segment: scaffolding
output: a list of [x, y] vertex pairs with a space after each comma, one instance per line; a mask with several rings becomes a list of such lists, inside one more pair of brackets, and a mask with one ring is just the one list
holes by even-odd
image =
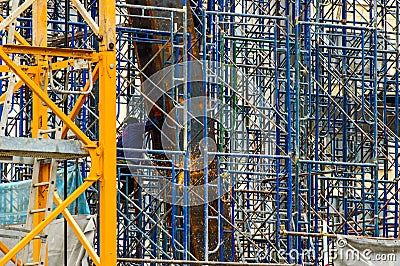
[[[133, 1], [116, 1], [116, 23], [115, 50], [117, 132], [122, 134], [130, 117], [153, 130], [143, 129], [136, 147], [118, 147], [116, 168], [117, 192], [115, 208], [110, 208], [117, 214], [116, 255], [117, 265], [236, 265], [243, 264], [266, 265], [332, 265], [337, 234], [394, 239], [399, 237], [399, 108], [400, 6], [397, 0], [365, 1], [292, 1], [232, 0], [220, 1], [173, 1], [137, 0]], [[56, 58], [48, 62], [48, 95], [75, 123], [90, 140], [99, 140], [107, 127], [101, 115], [105, 110], [99, 101], [101, 85], [95, 81], [105, 75], [99, 64], [73, 61], [73, 65]], [[48, 1], [48, 46], [72, 48], [76, 51], [99, 50], [103, 41], [94, 24], [101, 16], [101, 3], [91, 0], [81, 4], [91, 19], [75, 11], [68, 12], [69, 1]], [[1, 125], [4, 136], [33, 137], [35, 97], [18, 82], [14, 85], [13, 77], [3, 74], [2, 81], [2, 113]], [[30, 163], [19, 161], [1, 163], [1, 182], [29, 180], [33, 170]], [[98, 213], [98, 225], [104, 224], [106, 219], [101, 213], [102, 203], [110, 200], [110, 194], [103, 195], [100, 181], [89, 187], [86, 194], [92, 215]], [[19, 42], [33, 39], [32, 11], [27, 8], [16, 20], [15, 37]], [[91, 157], [67, 161], [80, 166], [82, 178], [88, 178], [93, 162]], [[36, 64], [33, 56], [26, 54], [16, 58], [30, 76]], [[93, 245], [101, 259], [101, 247], [107, 245], [100, 230]], [[49, 112], [47, 124], [50, 129], [64, 125], [55, 115]], [[12, 9], [11, 1], [0, 3], [3, 17], [7, 19]], [[6, 51], [9, 37], [3, 32], [1, 49]]]
[[[1, 91], [2, 110], [1, 123], [1, 182], [16, 182], [28, 179], [32, 180], [28, 195], [19, 190], [15, 197], [29, 196], [29, 202], [23, 235], [15, 246], [9, 248], [1, 241], [0, 250], [5, 255], [0, 258], [0, 266], [11, 261], [18, 265], [48, 265], [48, 224], [62, 213], [71, 228], [96, 265], [100, 264], [107, 265], [116, 264], [115, 207], [116, 203], [115, 180], [116, 171], [115, 140], [115, 92], [106, 88], [115, 87], [115, 1], [101, 1], [83, 4], [79, 1], [66, 2], [54, 1], [31, 0], [29, 1], [6, 1], [1, 3]], [[96, 187], [97, 194], [88, 195], [89, 201], [93, 202], [93, 195], [97, 195], [95, 202], [102, 201], [95, 211], [98, 216], [110, 218], [99, 221], [96, 247], [98, 252], [86, 238], [80, 227], [66, 207], [72, 204], [82, 193], [95, 191], [90, 187]], [[67, 169], [70, 164], [81, 164], [84, 180], [72, 193], [67, 194]], [[62, 160], [64, 169], [64, 196], [62, 200], [55, 188], [57, 168], [62, 168]], [[67, 246], [67, 226], [64, 226], [64, 246]], [[93, 125], [89, 123], [96, 123], [96, 131], [88, 131]]]

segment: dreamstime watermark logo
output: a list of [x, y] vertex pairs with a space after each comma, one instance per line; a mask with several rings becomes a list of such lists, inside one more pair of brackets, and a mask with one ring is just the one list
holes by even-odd
[[[348, 241], [344, 238], [338, 238], [335, 242], [333, 247], [326, 250], [324, 249], [317, 249], [314, 247], [299, 250], [297, 249], [281, 249], [276, 252], [273, 252], [260, 249], [257, 253], [256, 257], [258, 262], [267, 262], [276, 260], [276, 256], [280, 260], [293, 262], [297, 263], [301, 262], [305, 263], [307, 262], [314, 263], [324, 256], [327, 256], [328, 260], [335, 263], [340, 263], [340, 265], [355, 265], [356, 262], [359, 265], [366, 265], [370, 266], [383, 265], [387, 262], [398, 262], [397, 254], [392, 252], [386, 252], [382, 249], [364, 248], [366, 246], [359, 245], [356, 247], [348, 243]], [[393, 266], [398, 264], [389, 264]]]
[[[232, 86], [224, 81], [216, 71], [221, 71], [221, 65], [217, 62], [208, 62], [190, 61], [185, 63], [176, 64], [162, 69], [143, 82], [141, 90], [148, 118], [146, 125], [152, 139], [152, 151], [147, 153], [146, 174], [138, 174], [139, 167], [134, 166], [129, 167], [132, 174], [136, 179], [138, 183], [146, 192], [159, 199], [177, 205], [183, 205], [187, 206], [200, 205], [217, 199], [227, 192], [232, 185], [228, 173], [217, 172], [215, 155], [217, 151], [217, 145], [215, 135], [216, 127], [224, 128], [218, 120], [221, 114], [232, 114], [231, 105], [220, 98], [217, 93], [207, 95], [205, 88], [212, 86], [218, 90], [218, 86]], [[128, 134], [123, 136], [123, 148], [128, 148], [133, 143]], [[208, 182], [205, 187], [203, 177], [207, 169]], [[224, 73], [231, 73], [230, 66], [224, 66]], [[129, 161], [134, 161], [128, 156], [124, 156]]]
[[382, 248], [378, 249], [369, 248], [365, 248], [366, 245], [353, 244], [349, 243], [345, 238], [338, 238], [336, 242], [335, 248], [331, 250], [333, 260], [351, 263], [354, 262], [361, 262], [365, 265], [369, 265], [374, 266], [379, 262], [393, 262], [397, 261], [397, 257], [396, 253], [391, 252], [387, 249]]

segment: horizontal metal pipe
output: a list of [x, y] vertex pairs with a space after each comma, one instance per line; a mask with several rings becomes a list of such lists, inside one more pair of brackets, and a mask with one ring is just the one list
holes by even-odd
[[179, 154], [184, 155], [185, 153], [184, 151], [180, 151], [162, 150], [155, 150], [145, 149], [127, 148], [117, 148], [117, 150], [127, 151], [138, 152], [148, 153], [163, 154]]
[[337, 238], [337, 235], [333, 234], [323, 233], [315, 233], [299, 232], [295, 232], [291, 231], [282, 230], [280, 231], [280, 235], [281, 235], [302, 236], [319, 237], [323, 237], [325, 236], [331, 238]]
[[[361, 47], [354, 47], [344, 46], [326, 45], [319, 45], [320, 48], [326, 48], [331, 49], [344, 50], [359, 51], [363, 51], [363, 48]], [[378, 50], [378, 52], [382, 53], [386, 53], [397, 54], [397, 51], [395, 50]], [[360, 56], [356, 56], [352, 58], [357, 58], [361, 59], [361, 57]], [[373, 58], [373, 56], [370, 56], [370, 58]]]
[[289, 156], [281, 155], [277, 155], [259, 154], [255, 154], [237, 153], [226, 153], [212, 152], [208, 152], [209, 155], [222, 156], [242, 157], [260, 158], [277, 159], [288, 159], [292, 158]]
[[325, 28], [332, 27], [348, 29], [368, 30], [374, 30], [377, 28], [371, 27], [367, 27], [350, 25], [340, 24], [323, 23], [312, 22], [300, 21], [298, 23], [303, 25], [320, 26]]
[[[130, 33], [144, 33], [151, 34], [157, 36], [169, 36], [172, 34], [168, 31], [154, 30], [150, 29], [132, 28], [118, 26], [116, 27], [117, 31], [117, 32]], [[167, 42], [167, 40], [157, 40], [153, 38], [146, 38], [154, 42], [155, 41], [159, 41], [155, 43], [158, 43]], [[177, 33], [176, 34], [177, 36], [181, 36], [183, 34]], [[141, 38], [144, 39], [146, 39], [145, 38]]]
[[[211, 152], [207, 152], [208, 155], [222, 156], [243, 157], [259, 158], [278, 159], [289, 159], [290, 157], [291, 156], [279, 155], [258, 154], [233, 153], [227, 153]], [[158, 154], [156, 153], [175, 154], [180, 154], [182, 155], [186, 153], [183, 151], [160, 150], [141, 149], [131, 148], [117, 148], [117, 150], [148, 153], [153, 153]]]
[[299, 162], [302, 163], [318, 164], [327, 165], [338, 165], [351, 166], [370, 167], [376, 167], [377, 165], [378, 164], [368, 163], [359, 163], [347, 162], [329, 161], [319, 161], [307, 160], [299, 159]]
[[147, 10], [167, 11], [174, 12], [178, 12], [182, 13], [186, 11], [185, 10], [184, 8], [178, 9], [180, 8], [170, 8], [166, 7], [150, 6], [137, 5], [127, 4], [116, 4], [117, 7], [132, 8]]
[[[324, 236], [331, 238], [337, 238], [338, 236], [339, 235], [324, 233], [315, 233], [299, 232], [295, 232], [291, 231], [281, 230], [280, 233], [280, 235], [284, 235], [301, 236], [321, 237], [325, 237]], [[395, 238], [391, 237], [386, 238], [384, 237], [376, 237], [364, 236], [358, 235], [357, 238], [369, 239], [380, 240], [396, 240]], [[369, 230], [374, 230], [373, 228]], [[380, 227], [383, 228], [383, 227], [384, 226]]]
[[288, 18], [283, 16], [279, 16], [263, 15], [252, 14], [240, 13], [223, 12], [215, 11], [206, 11], [206, 14], [220, 15], [231, 16], [246, 17], [255, 18], [270, 19], [274, 19], [287, 20]]

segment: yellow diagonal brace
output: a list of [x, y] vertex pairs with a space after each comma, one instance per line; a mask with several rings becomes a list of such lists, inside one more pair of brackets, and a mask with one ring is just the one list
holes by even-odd
[[0, 265], [5, 265], [9, 261], [24, 247], [36, 236], [53, 220], [67, 207], [73, 202], [87, 189], [93, 184], [94, 180], [86, 181], [80, 186], [69, 196], [57, 207], [42, 221], [36, 226], [15, 246], [2, 258], [0, 260]]
[[[0, 240], [0, 251], [2, 251], [5, 255], [8, 251], [9, 253], [9, 249], [4, 243], [3, 244]], [[15, 256], [11, 258], [11, 261], [14, 263], [16, 263], [17, 259], [16, 260], [16, 256]], [[18, 260], [17, 265], [20, 266], [21, 266], [21, 262], [22, 261]]]
[[[68, 117], [73, 121], [79, 113], [83, 105], [86, 98], [87, 98], [88, 94], [81, 94], [78, 98]], [[96, 65], [93, 71], [92, 85], [93, 84], [94, 84], [98, 78], [98, 75], [99, 65]], [[62, 130], [62, 137], [60, 138], [64, 139], [66, 136], [69, 129], [68, 127], [64, 126]], [[83, 90], [81, 91], [86, 92], [89, 88], [90, 83], [88, 81]]]
[[[81, 243], [92, 259], [95, 264], [99, 266], [100, 264], [100, 259], [97, 254], [96, 252], [86, 238], [84, 234], [77, 223], [76, 222], [67, 208], [65, 209], [64, 209], [62, 213], [65, 218], [78, 238]], [[57, 206], [59, 206], [62, 202], [62, 201], [56, 191], [54, 194], [54, 201]]]
[[68, 117], [41, 89], [34, 81], [29, 78], [29, 76], [24, 73], [24, 71], [13, 62], [1, 48], [0, 50], [0, 57], [6, 65], [8, 65], [13, 72], [18, 75], [21, 79], [47, 106], [49, 108], [62, 120], [83, 143], [87, 146], [95, 147], [95, 145], [81, 130], [72, 120], [68, 118]]

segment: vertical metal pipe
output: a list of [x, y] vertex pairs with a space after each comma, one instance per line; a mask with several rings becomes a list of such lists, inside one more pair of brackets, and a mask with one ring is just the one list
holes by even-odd
[[374, 177], [373, 175], [374, 183], [374, 194], [375, 192], [374, 201], [375, 199], [374, 208], [374, 225], [375, 229], [374, 232], [374, 236], [379, 236], [379, 221], [378, 217], [379, 205], [378, 207], [379, 199], [379, 175], [378, 146], [378, 118], [377, 120], [378, 113], [377, 109], [378, 85], [378, 79], [377, 75], [378, 65], [378, 59], [377, 61], [378, 54], [377, 45], [378, 47], [377, 18], [377, 5], [376, 1], [372, 0], [370, 1], [373, 6], [373, 59], [373, 112], [374, 116], [373, 133], [373, 161], [376, 165], [374, 169]]
[[[281, 200], [280, 193], [280, 178], [279, 174], [281, 170], [280, 167], [280, 160], [276, 159], [275, 163], [276, 171], [275, 177], [276, 181], [275, 188], [276, 195], [275, 196], [276, 212], [275, 216], [276, 218], [275, 227], [276, 225], [275, 240], [276, 249], [280, 250], [280, 235], [279, 230], [281, 222], [281, 218], [280, 207], [281, 209], [280, 200]], [[278, 68], [280, 65], [280, 59], [278, 53], [278, 47], [277, 40], [278, 36], [277, 32], [278, 28], [277, 25], [278, 21], [274, 22], [273, 36], [274, 44], [273, 42], [274, 48], [274, 62], [275, 60], [274, 68], [274, 72], [275, 76], [274, 80], [275, 92], [275, 107], [278, 111], [280, 108], [279, 103], [280, 105], [279, 80], [279, 72]], [[281, 135], [281, 131], [279, 127], [276, 127], [276, 147], [275, 151], [276, 155], [280, 155]], [[276, 124], [280, 125], [280, 117], [279, 113], [275, 113]]]
[[[394, 132], [396, 136], [399, 136], [399, 125], [400, 127], [399, 120], [399, 98], [400, 96], [399, 91], [400, 87], [399, 76], [399, 69], [400, 65], [399, 60], [396, 60], [395, 67], [396, 65], [395, 76], [395, 128]], [[395, 137], [395, 162], [394, 166], [395, 172], [395, 179], [394, 177], [395, 185], [395, 191], [398, 191], [399, 187], [399, 171], [395, 170], [399, 168], [399, 140]], [[394, 228], [394, 238], [398, 238], [399, 234], [399, 193], [395, 193], [395, 199], [396, 205], [395, 203], [394, 221], [395, 219]], [[400, 51], [399, 47], [400, 43], [400, 31], [399, 27], [396, 27], [395, 37], [396, 47], [397, 47], [396, 52], [396, 57], [400, 55]], [[396, 1], [396, 25], [399, 25], [400, 21], [400, 15], [399, 8], [400, 10], [399, 2]]]
[[[69, 0], [65, 0], [65, 8], [64, 31], [64, 47], [68, 49], [68, 36], [70, 9], [70, 2]], [[64, 235], [64, 266], [68, 266], [68, 226], [66, 218], [64, 217], [63, 231]], [[63, 194], [64, 192], [64, 200], [67, 196], [68, 190], [68, 182], [67, 177], [68, 175], [67, 170], [68, 172], [67, 160], [63, 160], [63, 171], [64, 189]], [[63, 110], [65, 114], [68, 114], [68, 95], [66, 95], [64, 101], [64, 103]], [[64, 82], [65, 86], [68, 86], [69, 82], [68, 73], [67, 67], [64, 71]], [[67, 87], [63, 89], [67, 90]]]
[[[300, 233], [301, 229], [300, 225], [301, 215], [300, 185], [300, 173], [301, 169], [299, 160], [300, 158], [300, 92], [300, 72], [299, 63], [301, 59], [300, 52], [300, 38], [301, 30], [299, 22], [300, 18], [300, 0], [296, 0], [294, 9], [295, 19], [294, 36], [295, 34], [294, 53], [294, 74], [295, 72], [294, 81], [295, 105], [295, 151], [294, 155], [295, 173], [295, 207], [296, 213], [294, 216], [294, 230]], [[299, 237], [295, 237], [295, 246], [297, 251], [301, 251], [301, 237], [297, 236]], [[287, 262], [291, 263], [292, 259], [289, 257]]]
[[[345, 81], [342, 86], [343, 96], [343, 102], [342, 107], [345, 113], [343, 113], [342, 118], [342, 146], [341, 148], [342, 152], [342, 156], [341, 160], [345, 162], [347, 159], [347, 151], [348, 133], [347, 135], [348, 127], [348, 123], [346, 115], [349, 111], [347, 92], [347, 84]], [[344, 81], [347, 77], [348, 72], [347, 71], [348, 62], [347, 53], [347, 31], [346, 27], [342, 27], [342, 47], [345, 47], [342, 49], [343, 57], [341, 74]], [[342, 197], [343, 203], [344, 219], [348, 220], [348, 205], [347, 196], [348, 191], [347, 186], [347, 182], [343, 180], [343, 193]], [[347, 23], [347, 0], [342, 0], [342, 23], [345, 24]], [[348, 230], [348, 225], [349, 224], [345, 223], [344, 228], [344, 233], [347, 234]]]

